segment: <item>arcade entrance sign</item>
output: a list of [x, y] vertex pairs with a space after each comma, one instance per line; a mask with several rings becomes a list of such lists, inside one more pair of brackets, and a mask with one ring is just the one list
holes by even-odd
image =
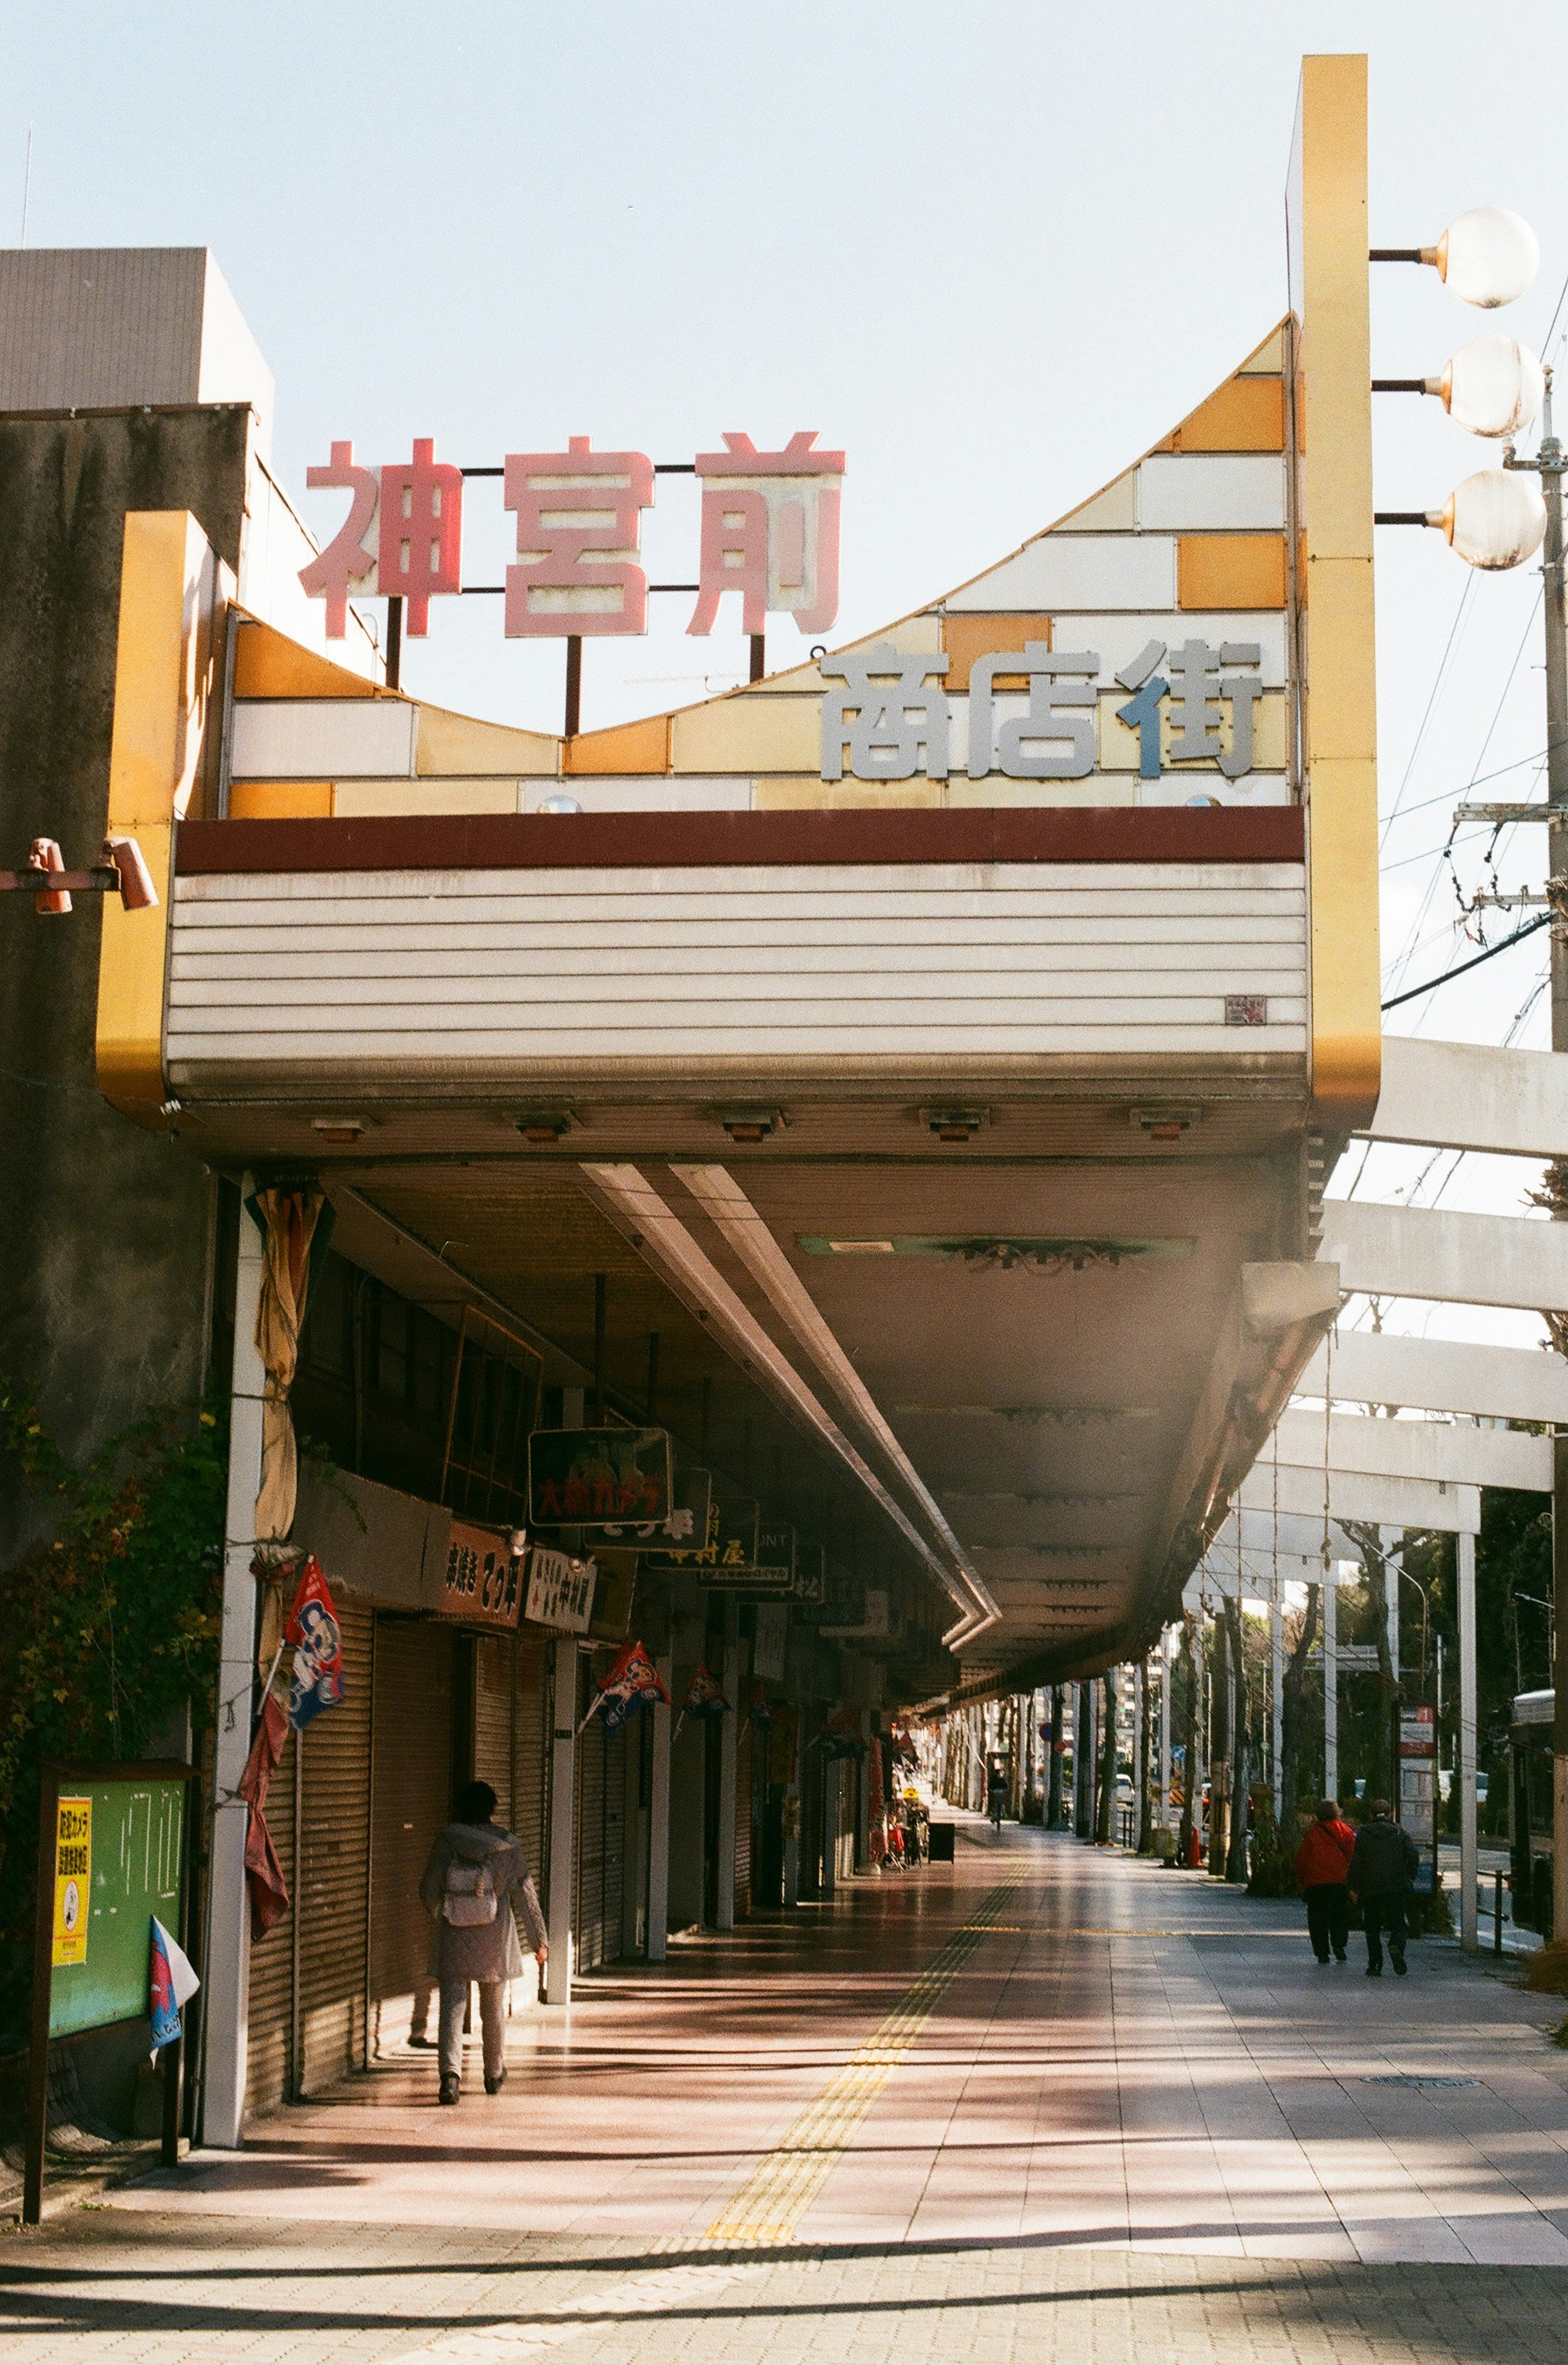
[[[645, 633], [649, 588], [697, 591], [689, 633], [710, 635], [726, 593], [741, 595], [745, 633], [760, 635], [768, 611], [791, 615], [803, 634], [828, 630], [837, 615], [843, 451], [817, 451], [817, 432], [801, 431], [781, 449], [760, 452], [746, 433], [725, 432], [724, 449], [657, 468], [644, 453], [592, 451], [590, 437], [571, 436], [566, 451], [509, 454], [500, 466], [465, 469], [434, 460], [434, 439], [415, 439], [410, 463], [372, 468], [355, 463], [352, 441], [333, 442], [329, 464], [307, 469], [308, 488], [348, 492], [350, 511], [339, 532], [298, 575], [306, 593], [327, 602], [326, 637], [343, 638], [349, 600], [381, 596], [404, 601], [404, 628], [412, 638], [427, 635], [430, 600], [484, 589], [504, 591], [504, 633], [508, 637], [581, 637]], [[693, 473], [702, 484], [699, 583], [650, 587], [640, 559], [641, 514], [654, 505], [655, 476]], [[500, 476], [505, 508], [516, 515], [517, 558], [499, 587], [465, 586], [461, 577], [465, 478]]]

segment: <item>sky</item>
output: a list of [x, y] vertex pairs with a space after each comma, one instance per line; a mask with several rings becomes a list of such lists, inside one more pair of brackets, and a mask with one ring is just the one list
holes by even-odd
[[[276, 473], [314, 531], [336, 531], [342, 497], [307, 493], [303, 473], [342, 437], [376, 463], [431, 434], [439, 457], [478, 465], [577, 435], [680, 462], [736, 427], [770, 444], [806, 426], [846, 451], [839, 642], [873, 630], [991, 563], [1122, 469], [1232, 371], [1285, 309], [1282, 191], [1302, 53], [1361, 49], [1370, 54], [1372, 242], [1424, 245], [1470, 206], [1506, 204], [1532, 222], [1543, 253], [1535, 288], [1504, 312], [1472, 312], [1425, 269], [1373, 273], [1373, 373], [1425, 375], [1471, 336], [1500, 329], [1561, 361], [1568, 311], [1568, 177], [1545, 59], [1562, 36], [1557, 10], [1524, 4], [1503, 19], [1453, 0], [1366, 5], [969, 5], [595, 1], [243, 7], [6, 3], [0, 9], [0, 241], [19, 237], [29, 126], [28, 244], [209, 244], [277, 378]], [[1385, 529], [1378, 538], [1378, 656], [1385, 992], [1436, 976], [1473, 947], [1456, 928], [1462, 896], [1540, 883], [1542, 832], [1464, 830], [1444, 859], [1458, 798], [1539, 796], [1544, 731], [1538, 568], [1475, 577], [1429, 532]], [[405, 644], [403, 684], [420, 695], [509, 722], [560, 728], [563, 649], [504, 640], [498, 600], [435, 602], [428, 641]], [[658, 598], [647, 638], [587, 645], [584, 727], [700, 700], [744, 675], [739, 631], [688, 638], [689, 599]], [[1544, 933], [1388, 1021], [1430, 1037], [1546, 1046]], [[1376, 505], [1425, 510], [1495, 456], [1422, 398], [1376, 398]], [[1532, 1176], [1512, 1161], [1376, 1152], [1357, 1192], [1515, 1212]], [[694, 579], [698, 507], [691, 481], [663, 477], [644, 535], [651, 581]], [[507, 547], [498, 484], [468, 488], [465, 576], [498, 582]], [[805, 654], [793, 623], [772, 620], [770, 667]], [[1439, 1328], [1469, 1336], [1473, 1318], [1445, 1308]]]

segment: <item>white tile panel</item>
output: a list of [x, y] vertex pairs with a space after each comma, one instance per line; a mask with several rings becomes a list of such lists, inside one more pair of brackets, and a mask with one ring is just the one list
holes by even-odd
[[410, 700], [365, 698], [326, 701], [291, 700], [238, 701], [234, 706], [230, 776], [237, 780], [379, 779], [413, 776], [418, 707]]
[[1155, 534], [1047, 534], [950, 597], [945, 604], [951, 613], [995, 611], [1047, 611], [1062, 609], [1140, 611], [1149, 609], [1176, 609], [1176, 547], [1174, 540]]
[[[294, 1070], [322, 1075], [483, 1073], [496, 1076], [641, 1067], [699, 1074], [746, 1059], [874, 1070], [891, 1063], [1174, 1053], [1305, 1056], [1305, 911], [1302, 870], [1295, 865], [1034, 866], [1003, 864], [652, 870], [302, 874], [181, 880], [176, 887], [167, 1035], [170, 1072], [183, 1093]], [[1260, 1029], [1225, 1026], [1224, 996], [1265, 993], [1270, 1023]]]
[[1174, 454], [1151, 456], [1141, 464], [1138, 473], [1138, 521], [1142, 531], [1283, 531], [1285, 521], [1284, 462], [1279, 454], [1223, 455]]
[[741, 775], [711, 777], [666, 775], [609, 776], [583, 775], [554, 779], [538, 779], [523, 781], [520, 810], [532, 813], [551, 796], [570, 796], [586, 813], [640, 812], [750, 811], [752, 800], [752, 780]]

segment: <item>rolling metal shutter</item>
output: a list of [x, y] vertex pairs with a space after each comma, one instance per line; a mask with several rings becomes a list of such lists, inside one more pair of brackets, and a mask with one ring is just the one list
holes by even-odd
[[750, 1914], [751, 1892], [755, 1771], [756, 1758], [753, 1744], [753, 1728], [748, 1721], [742, 1723], [736, 1749], [735, 1807], [734, 1912], [737, 1919]]
[[417, 1893], [432, 1839], [450, 1816], [453, 1635], [435, 1622], [384, 1618], [377, 1619], [371, 1777], [372, 1806], [368, 2001], [370, 2057], [376, 2057], [406, 2043], [417, 2002], [429, 2010], [428, 2034], [435, 2035], [433, 2004], [429, 2001], [432, 1923]]
[[545, 1893], [546, 1777], [549, 1747], [549, 1718], [547, 1712], [547, 1653], [544, 1640], [537, 1629], [524, 1629], [518, 1637], [516, 1705], [512, 1777], [513, 1817], [510, 1827], [521, 1843], [543, 1898]]
[[626, 1844], [626, 1762], [629, 1727], [625, 1721], [612, 1733], [605, 1735], [602, 1841], [603, 1877], [600, 1962], [618, 1960], [623, 1950], [623, 1911]]
[[577, 1745], [577, 1768], [575, 1922], [577, 1969], [590, 1970], [604, 1960], [605, 1867], [604, 1832], [606, 1777], [604, 1725], [597, 1714], [588, 1721]]
[[302, 1736], [297, 1765], [303, 1794], [301, 1865], [294, 1905], [298, 1953], [297, 2091], [308, 2093], [366, 2064], [367, 1933], [369, 1913], [370, 1766], [375, 1621], [370, 1608], [345, 1598], [338, 1606], [345, 1665], [344, 1700], [317, 1717]]
[[[252, 1939], [250, 1960], [248, 2046], [245, 2106], [247, 2114], [271, 2110], [290, 2097], [294, 1916], [291, 1909], [260, 1941]], [[296, 1889], [294, 1814], [297, 1736], [290, 1734], [269, 1788], [264, 1814], [292, 1903]]]
[[498, 1798], [497, 1817], [507, 1828], [514, 1830], [514, 1664], [517, 1653], [516, 1638], [505, 1635], [485, 1635], [476, 1640], [474, 1736], [474, 1777], [489, 1784]]

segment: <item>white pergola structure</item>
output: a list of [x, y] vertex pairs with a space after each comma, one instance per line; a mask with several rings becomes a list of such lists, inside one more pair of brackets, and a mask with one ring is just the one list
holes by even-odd
[[[1478, 1420], [1526, 1420], [1568, 1431], [1568, 1363], [1552, 1352], [1341, 1330], [1320, 1344], [1189, 1588], [1190, 1602], [1238, 1588], [1270, 1602], [1274, 1633], [1276, 1758], [1282, 1654], [1281, 1593], [1285, 1582], [1316, 1582], [1361, 1553], [1339, 1523], [1374, 1524], [1386, 1532], [1419, 1528], [1455, 1534], [1459, 1581], [1462, 1945], [1477, 1945], [1475, 1557], [1483, 1486], [1554, 1492], [1553, 1436], [1476, 1426]], [[1342, 1293], [1513, 1309], [1568, 1311], [1568, 1227], [1537, 1219], [1337, 1202], [1325, 1205], [1322, 1260], [1338, 1265]], [[1568, 1061], [1543, 1053], [1387, 1038], [1379, 1111], [1365, 1138], [1540, 1159], [1568, 1155]], [[1337, 1710], [1336, 1583], [1324, 1588], [1325, 1705], [1329, 1789], [1334, 1788]], [[1568, 1851], [1558, 1850], [1555, 1878], [1568, 1882]]]

